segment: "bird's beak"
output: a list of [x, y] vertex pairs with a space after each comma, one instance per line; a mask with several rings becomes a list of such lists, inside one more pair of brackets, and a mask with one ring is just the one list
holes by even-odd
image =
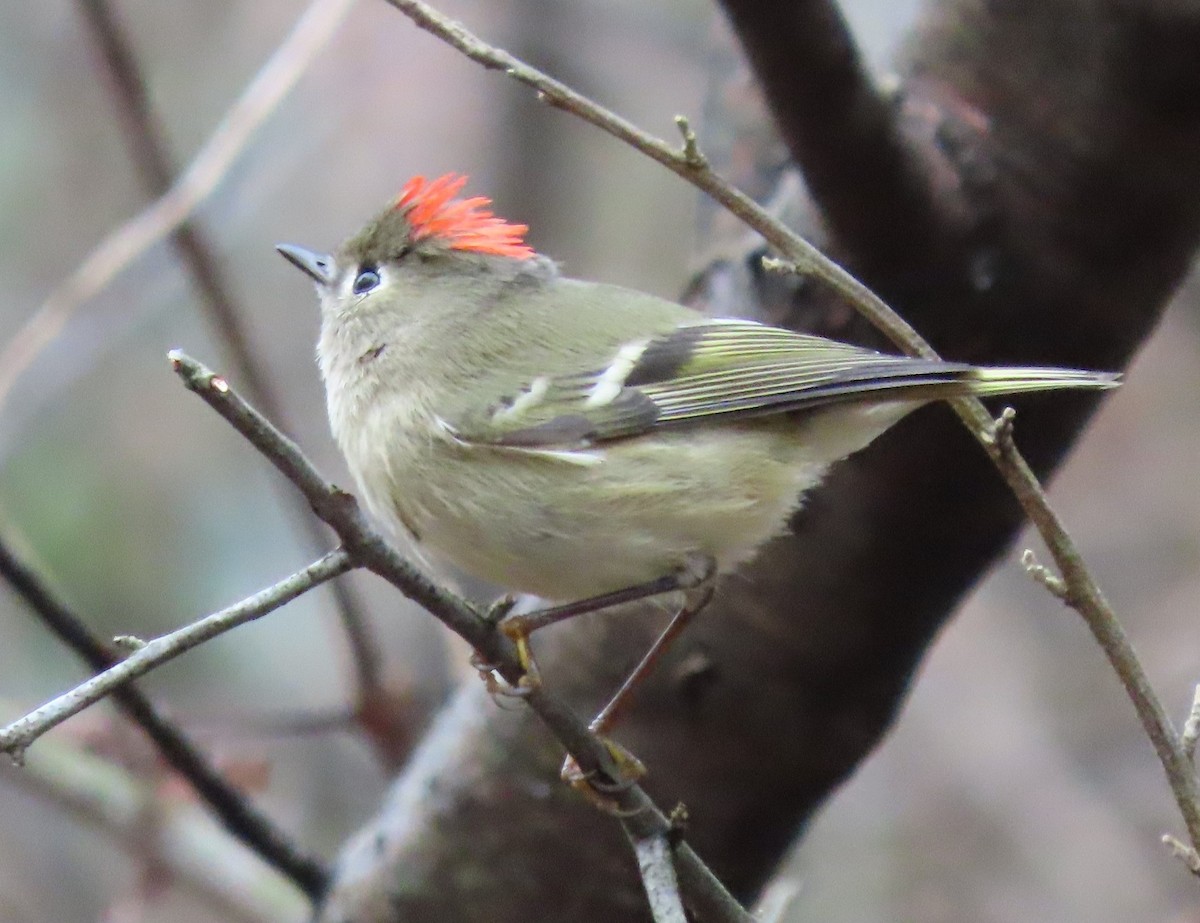
[[290, 262], [309, 276], [320, 285], [329, 285], [333, 280], [334, 261], [329, 255], [317, 253], [299, 246], [288, 244], [278, 244], [275, 249]]

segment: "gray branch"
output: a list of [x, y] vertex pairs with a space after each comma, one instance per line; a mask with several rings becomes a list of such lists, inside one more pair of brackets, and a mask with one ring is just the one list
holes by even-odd
[[126, 642], [135, 648], [127, 658], [14, 722], [0, 729], [0, 750], [19, 762], [30, 744], [47, 731], [156, 667], [221, 634], [273, 611], [312, 588], [349, 570], [354, 566], [348, 553], [339, 548], [302, 570], [236, 604], [178, 630], [147, 642], [132, 639]]

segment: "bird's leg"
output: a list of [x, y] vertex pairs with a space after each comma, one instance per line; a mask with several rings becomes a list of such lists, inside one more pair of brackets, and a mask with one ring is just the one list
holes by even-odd
[[595, 779], [582, 771], [574, 759], [568, 755], [561, 769], [561, 777], [578, 790], [585, 792], [592, 801], [602, 808], [612, 802], [605, 794], [629, 784], [645, 774], [646, 768], [633, 754], [611, 741], [607, 735], [624, 716], [633, 700], [637, 690], [658, 665], [664, 654], [690, 623], [711, 601], [715, 589], [710, 582], [701, 585], [689, 592], [683, 603], [666, 627], [610, 700], [589, 725], [590, 729], [604, 740], [620, 773], [620, 778], [614, 782]]
[[666, 627], [610, 700], [591, 722], [589, 726], [592, 731], [603, 736], [607, 734], [625, 715], [637, 689], [654, 670], [668, 649], [692, 621], [710, 602], [714, 593], [713, 585], [705, 585], [689, 593]]
[[[601, 738], [612, 756], [617, 772], [617, 778], [600, 778], [582, 771], [572, 756], [567, 756], [561, 770], [561, 778], [599, 807], [614, 813], [619, 813], [611, 794], [628, 786], [646, 774], [646, 767], [635, 755], [607, 736], [626, 713], [640, 687], [661, 661], [665, 653], [691, 622], [709, 604], [714, 592], [713, 582], [716, 572], [715, 560], [697, 556], [671, 578], [670, 590], [682, 590], [686, 593], [683, 603], [651, 647], [605, 706], [588, 727]], [[652, 583], [628, 590], [627, 600], [658, 594], [648, 592]], [[546, 612], [553, 617], [546, 624], [560, 620], [558, 614], [564, 607]]]
[[576, 616], [676, 591], [691, 591], [705, 586], [711, 582], [716, 572], [715, 560], [707, 556], [696, 555], [675, 572], [644, 583], [566, 604], [546, 608], [527, 613], [509, 614], [513, 604], [504, 596], [489, 609], [488, 615], [516, 646], [521, 665], [526, 674], [521, 681], [522, 686], [536, 685], [538, 675], [528, 640], [534, 631]]
[[[517, 684], [510, 683], [501, 676], [495, 664], [488, 661], [476, 650], [471, 656], [469, 662], [483, 680], [490, 696], [494, 697], [524, 698], [541, 683], [536, 663], [530, 656], [528, 666], [524, 668], [524, 673]], [[527, 647], [524, 652], [528, 655]]]
[[645, 765], [634, 755], [606, 736], [626, 711], [638, 688], [658, 664], [669, 647], [712, 598], [716, 564], [712, 557], [696, 555], [676, 572], [645, 583], [578, 601], [522, 614], [510, 613], [515, 601], [511, 596], [502, 597], [490, 606], [484, 617], [495, 624], [515, 645], [524, 674], [516, 686], [499, 680], [493, 666], [476, 657], [471, 661], [487, 682], [490, 693], [522, 697], [540, 685], [540, 675], [529, 644], [530, 635], [538, 629], [582, 614], [681, 590], [686, 594], [683, 604], [629, 676], [590, 725], [612, 756], [616, 778], [583, 772], [569, 756], [561, 769], [562, 778], [600, 807], [611, 812], [617, 810], [611, 795], [631, 784], [646, 773]]

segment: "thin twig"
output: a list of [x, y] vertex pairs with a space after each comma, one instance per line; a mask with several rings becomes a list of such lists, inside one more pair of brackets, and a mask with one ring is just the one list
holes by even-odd
[[[487, 636], [493, 635], [490, 624], [467, 601], [441, 586], [392, 550], [372, 528], [353, 497], [323, 478], [294, 442], [241, 398], [225, 379], [177, 349], [168, 354], [172, 366], [187, 388], [199, 396], [239, 432], [300, 490], [316, 514], [333, 529], [343, 543], [365, 567], [374, 563], [389, 571], [390, 575], [381, 575], [392, 583], [403, 583], [402, 592], [431, 612], [455, 632], [473, 643], [483, 636], [480, 624], [488, 627]], [[514, 681], [520, 678], [520, 668], [515, 661]]]
[[[875, 293], [711, 169], [684, 127], [684, 149], [674, 148], [551, 77], [486, 42], [420, 0], [386, 0], [415, 23], [487, 69], [494, 69], [536, 91], [539, 99], [576, 116], [633, 147], [712, 197], [773, 246], [796, 273], [814, 277], [833, 289], [906, 354], [932, 359], [940, 358], [930, 345]], [[1194, 846], [1200, 849], [1200, 811], [1196, 783], [1165, 710], [1150, 685], [1112, 611], [1058, 517], [1049, 506], [1037, 478], [1010, 441], [1004, 450], [997, 445], [993, 420], [984, 405], [976, 398], [961, 398], [948, 402], [986, 451], [1048, 547], [1066, 585], [1074, 608], [1082, 615], [1119, 676], [1160, 759]]]
[[58, 334], [79, 306], [105, 288], [114, 278], [193, 213], [218, 186], [255, 131], [274, 110], [332, 36], [354, 0], [314, 0], [285, 39], [254, 78], [186, 170], [166, 194], [111, 233], [77, 265], [76, 269], [53, 291], [0, 353], [0, 407], [7, 399], [16, 381]]
[[626, 829], [627, 835], [634, 850], [654, 923], [687, 923], [687, 918], [683, 905], [673, 863], [672, 852], [667, 833], [640, 839]]
[[[328, 880], [328, 871], [319, 860], [298, 850], [289, 837], [230, 785], [180, 729], [160, 715], [136, 687], [131, 685], [113, 690], [113, 697], [116, 703], [153, 741], [163, 759], [188, 782], [231, 834], [290, 879], [312, 900], [323, 892]], [[103, 671], [118, 660], [109, 649], [95, 638], [87, 627], [0, 536], [0, 573], [53, 633], [68, 645], [95, 671]]]
[[[174, 173], [161, 125], [152, 109], [145, 81], [131, 41], [108, 0], [77, 0], [77, 5], [83, 15], [88, 33], [103, 61], [118, 114], [124, 126], [122, 131], [143, 187], [156, 198], [168, 190]], [[190, 218], [180, 223], [172, 235], [183, 256], [185, 250], [184, 237], [197, 228], [196, 222]], [[211, 292], [205, 292], [223, 301], [227, 288], [222, 279], [213, 277]], [[211, 264], [211, 254], [204, 240], [200, 242], [205, 252], [199, 262]], [[195, 280], [202, 289], [206, 287], [209, 278], [196, 275]]]
[[938, 223], [929, 181], [916, 153], [899, 131], [895, 104], [875, 87], [836, 0], [795, 0], [789, 3], [765, 3], [760, 0], [723, 0], [724, 7], [775, 117], [775, 124], [804, 177], [806, 186], [839, 243], [874, 267], [907, 265], [929, 251]]
[[[914, 355], [937, 359], [931, 347], [874, 293], [818, 249], [777, 220], [746, 195], [732, 186], [711, 168], [688, 131], [686, 119], [679, 123], [683, 138], [683, 147], [676, 147], [640, 129], [627, 120], [503, 50], [486, 43], [458, 23], [420, 0], [385, 0], [418, 25], [487, 69], [502, 71], [507, 76], [536, 91], [539, 100], [574, 115], [632, 147], [708, 194], [771, 244], [802, 273], [820, 279], [849, 301], [898, 346]], [[990, 417], [983, 412], [990, 426]]]
[[1068, 605], [1071, 604], [1069, 590], [1065, 582], [1044, 565], [1040, 563], [1032, 549], [1026, 549], [1021, 555], [1021, 562], [1030, 578], [1041, 585], [1050, 593]]
[[1122, 683], [1161, 762], [1194, 848], [1200, 848], [1200, 795], [1194, 769], [1177, 736], [1173, 725], [1112, 608], [1086, 569], [1081, 557], [1031, 469], [1016, 449], [1009, 428], [1007, 437], [1002, 430], [990, 450], [1002, 473], [1052, 554], [1060, 571], [1065, 594], [1060, 597], [1081, 614]]
[[173, 632], [142, 644], [125, 659], [69, 691], [0, 729], [0, 749], [19, 763], [27, 747], [40, 736], [85, 708], [101, 700], [132, 680], [210, 639], [271, 612], [310, 589], [351, 569], [354, 565], [345, 549], [337, 549], [300, 571], [236, 604]]
[[1177, 838], [1169, 834], [1164, 834], [1161, 839], [1162, 843], [1167, 846], [1174, 856], [1180, 861], [1195, 875], [1200, 877], [1200, 852], [1195, 848], [1181, 841]]
[[346, 706], [335, 706], [324, 710], [269, 713], [255, 711], [217, 712], [197, 714], [191, 712], [180, 715], [180, 723], [193, 732], [198, 732], [224, 740], [246, 738], [254, 739], [324, 735], [354, 729], [356, 714], [353, 708]]
[[[437, 583], [394, 550], [370, 525], [354, 498], [325, 480], [294, 444], [238, 396], [223, 378], [176, 350], [169, 357], [180, 379], [233, 426], [303, 493], [316, 514], [334, 530], [357, 565], [366, 567], [426, 609], [476, 650], [481, 660], [513, 686], [525, 674], [514, 644], [485, 614]], [[530, 688], [523, 699], [564, 748], [585, 776], [618, 782], [621, 776], [610, 749], [573, 710], [543, 687]], [[675, 846], [676, 871], [692, 905], [705, 920], [749, 922], [751, 918], [686, 843]], [[605, 792], [633, 836], [642, 839], [670, 833], [670, 822], [637, 783], [622, 783]]]
[[[114, 101], [125, 128], [123, 132], [147, 194], [156, 199], [169, 191], [175, 172], [162, 130], [146, 92], [146, 85], [133, 45], [108, 0], [78, 0], [90, 33], [104, 61], [113, 91]], [[202, 307], [224, 347], [233, 373], [252, 402], [261, 408], [265, 414], [287, 428], [283, 404], [256, 355], [236, 300], [200, 222], [191, 214], [170, 231], [171, 240], [196, 289]], [[357, 701], [360, 707], [378, 698], [382, 684], [382, 647], [373, 639], [365, 612], [346, 581], [333, 581], [328, 585], [349, 643]], [[320, 524], [289, 490], [284, 502], [296, 523], [306, 534], [313, 554], [327, 546], [327, 536]]]
[[1193, 700], [1180, 737], [1180, 743], [1183, 753], [1194, 766], [1197, 741], [1200, 736], [1200, 684], [1194, 690]]

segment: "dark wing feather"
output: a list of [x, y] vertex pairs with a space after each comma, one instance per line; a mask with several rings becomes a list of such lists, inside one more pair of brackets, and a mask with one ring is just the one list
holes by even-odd
[[468, 442], [529, 448], [575, 448], [665, 427], [701, 422], [714, 417], [729, 419], [807, 409], [834, 402], [924, 386], [951, 385], [970, 375], [970, 365], [886, 355], [822, 338], [746, 321], [712, 320], [689, 325], [622, 349], [617, 355], [601, 358], [610, 364], [596, 371], [536, 379], [518, 393], [450, 424], [456, 436]]

